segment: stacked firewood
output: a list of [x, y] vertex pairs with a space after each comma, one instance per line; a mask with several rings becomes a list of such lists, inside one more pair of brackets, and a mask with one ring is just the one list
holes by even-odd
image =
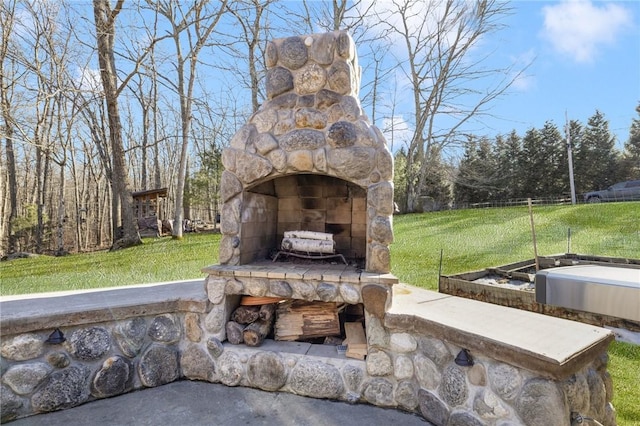
[[275, 314], [278, 300], [271, 298], [257, 298], [245, 297], [238, 308], [235, 309], [226, 325], [226, 330], [227, 340], [232, 344], [239, 344], [244, 343], [249, 346], [255, 347], [260, 346], [263, 342], [272, 332], [275, 319]]

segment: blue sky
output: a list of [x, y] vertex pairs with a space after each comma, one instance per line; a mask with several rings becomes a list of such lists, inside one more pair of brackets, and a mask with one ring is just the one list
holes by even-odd
[[514, 128], [522, 136], [530, 127], [541, 128], [547, 120], [552, 120], [561, 130], [565, 120], [565, 113], [572, 119], [578, 120], [585, 125], [597, 109], [609, 120], [610, 129], [618, 138], [617, 147], [621, 149], [628, 136], [632, 119], [637, 117], [635, 109], [640, 101], [640, 1], [573, 1], [516, 1], [511, 3], [515, 13], [504, 22], [509, 26], [495, 36], [501, 45], [501, 55], [523, 64], [532, 61], [525, 77], [511, 88], [510, 93], [495, 103], [492, 112], [501, 118], [487, 121], [487, 135], [507, 132]]

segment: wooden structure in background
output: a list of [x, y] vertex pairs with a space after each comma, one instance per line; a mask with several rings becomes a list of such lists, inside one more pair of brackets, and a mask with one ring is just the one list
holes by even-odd
[[163, 199], [167, 198], [168, 190], [167, 188], [156, 189], [133, 192], [132, 195], [134, 203], [134, 214], [137, 220], [139, 231], [141, 236], [158, 236], [162, 234], [162, 218], [158, 216], [161, 211], [160, 204]]

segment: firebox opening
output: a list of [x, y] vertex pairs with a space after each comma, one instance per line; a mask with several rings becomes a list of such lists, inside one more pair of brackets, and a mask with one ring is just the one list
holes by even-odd
[[308, 231], [332, 233], [335, 242], [336, 252], [341, 254], [351, 262], [363, 264], [366, 257], [366, 207], [367, 203], [366, 190], [350, 182], [329, 176], [312, 174], [297, 174], [277, 178], [262, 183], [245, 191], [241, 215], [241, 264], [246, 264], [272, 257], [279, 250], [285, 231]]

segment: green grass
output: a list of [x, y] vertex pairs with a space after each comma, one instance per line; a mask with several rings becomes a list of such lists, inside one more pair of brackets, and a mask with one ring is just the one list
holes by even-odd
[[[392, 271], [402, 282], [436, 290], [441, 249], [443, 253], [442, 274], [454, 274], [534, 258], [534, 253], [528, 208], [511, 208], [450, 211], [394, 217], [395, 242], [392, 246]], [[187, 234], [183, 240], [173, 240], [169, 237], [145, 240], [143, 245], [116, 252], [102, 252], [55, 258], [45, 256], [0, 263], [0, 295], [96, 288], [203, 277], [200, 268], [217, 263], [220, 236], [215, 234]], [[534, 207], [534, 217], [538, 254], [547, 255], [567, 252], [567, 232], [571, 228], [571, 251], [575, 253], [604, 256], [640, 258], [640, 202], [589, 205]], [[622, 426], [640, 426], [640, 347], [616, 342], [611, 345], [609, 370], [614, 382], [614, 405], [617, 411], [618, 424]]]
[[220, 234], [188, 234], [184, 239], [174, 240], [170, 237], [144, 239], [143, 245], [113, 252], [106, 251], [73, 255], [62, 257], [41, 256], [34, 258], [0, 262], [0, 295], [9, 295], [56, 291], [99, 288], [196, 278], [205, 276], [200, 271], [203, 267], [217, 263]]

